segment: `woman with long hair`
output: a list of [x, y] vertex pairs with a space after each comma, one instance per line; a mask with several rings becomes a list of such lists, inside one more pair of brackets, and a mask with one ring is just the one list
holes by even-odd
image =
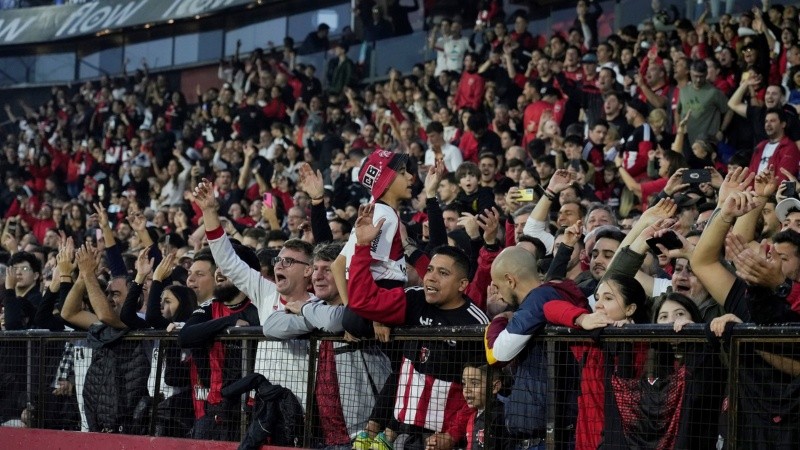
[[[572, 346], [572, 353], [582, 366], [580, 378], [580, 394], [577, 399], [578, 413], [576, 428], [575, 450], [596, 450], [600, 444], [603, 437], [606, 405], [612, 393], [606, 390], [606, 364], [625, 366], [643, 367], [647, 352], [646, 344], [634, 344], [632, 349], [608, 348], [617, 346], [613, 344], [582, 343]], [[609, 326], [622, 326], [628, 323], [649, 323], [649, 315], [647, 305], [648, 298], [640, 283], [629, 275], [611, 274], [601, 281], [595, 293], [595, 313], [566, 301], [556, 300], [547, 302], [544, 306], [544, 313], [548, 322], [577, 329], [592, 330]], [[627, 350], [613, 353], [608, 350]]]
[[[137, 272], [135, 280], [132, 284], [120, 314], [121, 320], [131, 329], [151, 328], [171, 332], [177, 332], [197, 307], [197, 299], [194, 290], [180, 284], [173, 284], [172, 277], [176, 262], [176, 255], [172, 253], [163, 258], [153, 271], [153, 260], [149, 259], [149, 247], [140, 252], [136, 265]], [[190, 385], [189, 366], [183, 362], [185, 358], [175, 340], [162, 340], [155, 343], [151, 358], [151, 369], [147, 384], [150, 395], [155, 399], [156, 384], [163, 400], [152, 404], [157, 408], [155, 436], [187, 437], [194, 422]], [[152, 280], [146, 293], [147, 301], [144, 320], [137, 315], [144, 288], [152, 271]], [[161, 352], [163, 355], [163, 369], [160, 380], [156, 380], [156, 369]]]

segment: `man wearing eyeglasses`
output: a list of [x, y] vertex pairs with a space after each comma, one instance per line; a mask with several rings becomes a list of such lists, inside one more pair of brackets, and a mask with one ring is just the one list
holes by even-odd
[[[213, 194], [211, 182], [204, 180], [194, 189], [194, 197], [203, 212], [203, 219], [207, 237], [216, 266], [218, 275], [229, 280], [252, 301], [258, 310], [259, 323], [264, 324], [267, 318], [276, 311], [283, 311], [287, 304], [316, 300], [315, 296], [308, 291], [313, 269], [312, 262], [313, 245], [295, 238], [285, 242], [274, 262], [274, 282], [263, 277], [259, 270], [249, 267], [233, 250], [233, 246], [221, 226], [218, 210], [219, 206]], [[305, 405], [305, 391], [307, 387], [305, 377], [308, 369], [305, 346], [300, 347], [296, 342], [262, 342], [258, 346], [255, 371], [265, 376], [273, 383], [278, 384], [291, 390], [299, 397], [301, 405]]]
[[37, 287], [41, 278], [41, 263], [32, 253], [24, 252], [18, 252], [12, 256], [6, 273], [4, 302], [5, 330], [18, 330], [31, 328], [36, 311], [42, 299], [40, 291]]

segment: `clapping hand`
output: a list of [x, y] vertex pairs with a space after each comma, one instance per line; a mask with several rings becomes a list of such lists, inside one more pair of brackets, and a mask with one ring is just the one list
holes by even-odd
[[484, 242], [488, 245], [494, 244], [496, 241], [499, 228], [500, 215], [497, 209], [494, 206], [491, 210], [487, 209], [481, 214], [477, 216], [477, 224], [483, 231], [483, 236]]
[[318, 199], [324, 196], [324, 180], [322, 174], [318, 169], [316, 173], [308, 163], [302, 163], [299, 168], [299, 178], [298, 187], [308, 194], [313, 199]]
[[357, 219], [355, 223], [354, 230], [358, 246], [359, 245], [370, 245], [373, 240], [378, 237], [381, 228], [386, 219], [382, 217], [377, 224], [373, 224], [375, 204], [365, 204], [360, 206]]

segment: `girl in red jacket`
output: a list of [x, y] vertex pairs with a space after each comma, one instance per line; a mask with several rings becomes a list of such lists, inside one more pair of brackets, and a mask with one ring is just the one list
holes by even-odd
[[[595, 296], [596, 301], [594, 313], [566, 301], [554, 300], [545, 303], [544, 308], [545, 318], [551, 323], [568, 327], [589, 330], [611, 326], [622, 326], [629, 323], [648, 323], [647, 296], [640, 283], [634, 278], [626, 275], [612, 274], [599, 284]], [[576, 450], [594, 450], [598, 448], [604, 427], [604, 416], [606, 401], [605, 382], [606, 352], [600, 345], [593, 343], [574, 345], [572, 351], [575, 357], [583, 366], [580, 383], [581, 393], [578, 399], [578, 417], [576, 429]], [[634, 350], [634, 367], [642, 369], [646, 355], [646, 345]]]

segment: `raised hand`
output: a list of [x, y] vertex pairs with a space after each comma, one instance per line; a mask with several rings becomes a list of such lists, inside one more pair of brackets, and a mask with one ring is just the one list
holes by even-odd
[[738, 192], [744, 192], [746, 189], [752, 182], [755, 177], [755, 174], [751, 174], [748, 168], [744, 167], [739, 167], [727, 174], [719, 190], [718, 197], [718, 205], [723, 205], [728, 197], [731, 193]]
[[444, 166], [441, 161], [436, 160], [434, 165], [428, 167], [427, 174], [424, 183], [424, 190], [427, 198], [435, 198], [439, 184], [444, 174]]
[[724, 178], [716, 168], [712, 166], [706, 166], [705, 169], [709, 171], [711, 175], [711, 180], [710, 184], [715, 190], [719, 189], [724, 181]]
[[683, 173], [688, 169], [682, 168], [676, 171], [668, 180], [664, 188], [664, 192], [669, 196], [671, 196], [678, 192], [688, 188], [690, 184], [682, 182]]
[[129, 210], [128, 221], [132, 229], [138, 233], [146, 230], [147, 221], [145, 217], [142, 212], [137, 209], [139, 208], [131, 207]]
[[273, 220], [277, 221], [277, 205], [275, 201], [273, 201], [272, 205], [268, 205], [262, 202], [262, 211], [261, 209], [262, 218], [269, 223]]
[[[677, 249], [667, 249], [663, 244], [656, 244], [657, 247], [662, 254], [671, 259], [676, 258], [681, 258], [690, 259], [695, 247], [695, 246], [688, 241], [683, 235], [668, 228], [659, 230], [654, 233], [654, 237], [662, 237], [668, 233], [674, 233], [683, 246]], [[673, 225], [677, 227], [677, 223]]]
[[252, 141], [248, 141], [244, 146], [243, 150], [245, 159], [249, 161], [251, 161], [256, 154], [256, 149]]
[[64, 276], [70, 276], [76, 267], [75, 258], [75, 249], [73, 239], [70, 237], [63, 240], [59, 246], [59, 250], [56, 257], [57, 265], [59, 273]]
[[84, 277], [94, 277], [99, 263], [95, 249], [87, 245], [82, 245], [76, 253], [76, 262], [80, 271], [80, 275]]
[[303, 163], [299, 168], [299, 177], [298, 186], [313, 199], [318, 199], [324, 197], [324, 179], [319, 169], [315, 172], [308, 163]]
[[551, 191], [554, 194], [558, 194], [565, 189], [569, 187], [573, 180], [572, 176], [568, 170], [564, 169], [559, 169], [552, 175], [548, 184], [547, 190]]
[[677, 206], [672, 199], [660, 199], [655, 205], [644, 211], [640, 220], [646, 220], [651, 224], [659, 220], [674, 217], [677, 211]]
[[769, 165], [767, 169], [757, 174], [754, 180], [754, 191], [758, 197], [765, 199], [770, 197], [776, 193], [778, 184], [778, 180], [775, 176], [773, 165]]
[[7, 232], [3, 234], [0, 244], [7, 251], [11, 254], [18, 252], [18, 242], [15, 236]]
[[99, 226], [103, 229], [107, 229], [110, 228], [109, 218], [106, 210], [104, 206], [99, 203], [95, 203], [93, 206], [96, 213]]
[[483, 231], [483, 236], [484, 242], [488, 245], [494, 244], [496, 242], [499, 228], [500, 215], [497, 209], [494, 207], [490, 210], [486, 209], [483, 214], [478, 215], [476, 220], [478, 225]]
[[353, 230], [355, 233], [358, 246], [359, 245], [369, 245], [380, 234], [380, 230], [386, 218], [382, 218], [377, 224], [373, 224], [374, 211], [375, 207], [374, 204], [365, 204], [360, 206], [356, 222]]
[[740, 249], [736, 254], [736, 274], [751, 286], [761, 286], [774, 289], [784, 282], [786, 278], [782, 270], [782, 260], [770, 254], [766, 243], [760, 247], [759, 252], [753, 249], [748, 247], [741, 249], [742, 242], [741, 238], [735, 238], [731, 237], [726, 239], [726, 243], [732, 248]]
[[462, 217], [459, 218], [457, 222], [458, 225], [464, 228], [470, 239], [476, 239], [480, 234], [479, 225], [474, 214], [464, 212], [466, 213], [462, 213]]
[[219, 207], [216, 199], [214, 195], [213, 186], [211, 182], [205, 178], [194, 188], [193, 195], [195, 201], [203, 211], [217, 211]]
[[661, 218], [656, 221], [643, 230], [639, 237], [645, 239], [649, 239], [656, 236], [660, 231], [669, 229], [673, 225], [677, 222], [674, 218]]
[[168, 278], [174, 270], [175, 266], [176, 253], [173, 252], [166, 255], [155, 269], [153, 273], [153, 281], [162, 281]]
[[729, 194], [721, 208], [721, 218], [726, 222], [731, 223], [735, 218], [743, 216], [757, 207], [756, 198], [755, 194], [751, 191], [746, 192], [734, 192]]
[[135, 269], [137, 274], [137, 278], [141, 277], [143, 279], [152, 271], [154, 263], [154, 259], [147, 256], [151, 247], [146, 247], [140, 251], [135, 264]]
[[564, 237], [562, 243], [570, 247], [574, 247], [582, 235], [582, 220], [577, 220], [574, 224], [566, 228], [564, 232]]
[[505, 196], [505, 203], [506, 207], [505, 209], [508, 214], [518, 209], [520, 206], [519, 197], [520, 199], [520, 191], [518, 187], [514, 186], [509, 189]]

